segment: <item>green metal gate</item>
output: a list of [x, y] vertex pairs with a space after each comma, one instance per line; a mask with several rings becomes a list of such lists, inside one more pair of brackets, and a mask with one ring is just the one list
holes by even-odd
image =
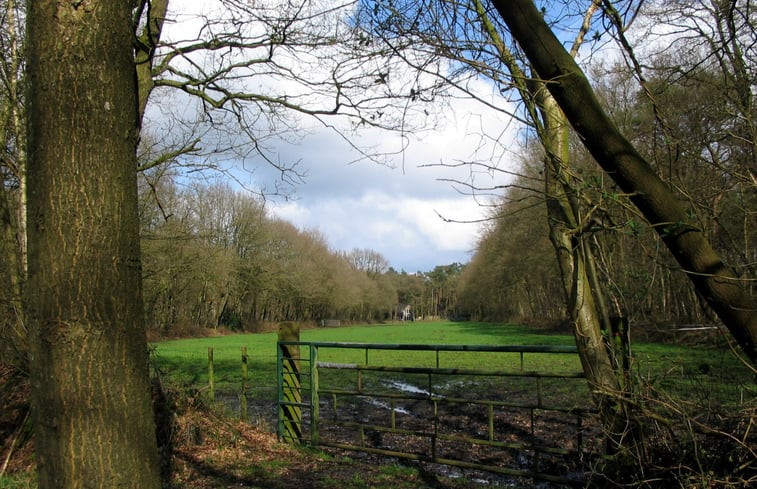
[[[278, 389], [278, 436], [285, 441], [360, 451], [566, 484], [580, 484], [592, 453], [596, 451], [599, 430], [575, 347], [549, 346], [406, 345], [279, 341], [277, 345]], [[565, 369], [564, 362], [553, 359], [567, 356], [576, 365]], [[408, 365], [410, 358], [416, 358], [416, 364]]]

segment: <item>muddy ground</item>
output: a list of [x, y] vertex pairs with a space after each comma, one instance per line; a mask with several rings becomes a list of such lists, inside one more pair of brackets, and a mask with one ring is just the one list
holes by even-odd
[[[195, 397], [184, 392], [170, 392], [170, 408], [159, 422], [165, 428], [166, 488], [208, 488], [225, 487], [286, 489], [329, 488], [442, 488], [455, 489], [479, 487], [552, 488], [560, 485], [524, 477], [513, 477], [489, 471], [465, 469], [343, 449], [305, 450], [279, 442], [275, 435], [276, 411], [275, 394], [248, 399], [248, 421], [239, 420], [239, 402], [236, 396], [222, 397], [212, 406], [199, 394]], [[424, 459], [431, 452], [429, 436], [405, 436], [374, 429], [355, 429], [354, 424], [391, 427], [392, 400], [363, 396], [338, 397], [337, 410], [333, 410], [333, 398], [322, 398], [321, 436], [323, 440], [364, 446], [379, 450], [402, 451]], [[388, 383], [382, 385], [386, 393], [406, 393], [420, 398], [393, 401], [395, 426], [405, 430], [489, 439], [487, 407], [437, 401], [435, 416], [433, 403], [424, 398], [423, 389]], [[577, 432], [574, 415], [536, 410], [532, 419], [530, 410], [494, 408], [492, 420], [496, 441], [576, 449], [579, 442], [586, 448], [596, 448], [598, 428], [587, 420]], [[28, 485], [19, 484], [11, 487], [32, 487], [35, 469], [31, 431], [25, 422], [28, 409], [28, 384], [25, 379], [3, 372], [4, 409], [0, 420], [3, 433], [2, 459], [5, 463], [2, 476], [29, 481]], [[535, 456], [533, 451], [491, 447], [439, 440], [436, 446], [437, 456], [526, 471], [532, 470]], [[589, 456], [553, 457], [543, 453], [538, 461], [540, 470], [578, 480], [591, 465]], [[461, 385], [445, 391], [444, 396], [459, 397], [471, 390], [471, 385]], [[493, 399], [508, 396], [509, 401], [517, 401], [518, 393], [488, 392]]]
[[[457, 383], [435, 391], [433, 396], [419, 383], [384, 378], [376, 380], [370, 391], [379, 392], [380, 396], [340, 395], [322, 395], [320, 405], [319, 440], [326, 445], [351, 445], [356, 451], [321, 447], [328, 452], [345, 455], [374, 464], [390, 463], [419, 464], [408, 459], [431, 461], [432, 456], [452, 460], [463, 466], [474, 464], [490, 466], [483, 470], [425, 462], [423, 466], [434, 474], [444, 477], [464, 478], [499, 487], [558, 487], [562, 485], [543, 480], [555, 477], [577, 482], [584, 480], [601, 448], [601, 430], [594, 415], [584, 412], [582, 416], [573, 413], [542, 409], [531, 409], [500, 406], [498, 402], [523, 405], [541, 402], [542, 406], [588, 408], [582, 393], [571, 389], [561, 389], [554, 395], [537, 400], [530, 389], [519, 391], [492, 388], [490, 383]], [[272, 430], [275, 425], [276, 403], [250, 399], [248, 407], [251, 420]], [[454, 399], [471, 397], [492, 400], [492, 406], [448, 401]], [[303, 411], [304, 437], [310, 438], [310, 417], [307, 409]], [[406, 459], [382, 455], [390, 452], [403, 452]], [[507, 475], [511, 472], [534, 474], [537, 478]], [[237, 409], [235, 401], [230, 399], [230, 410]], [[483, 443], [462, 441], [473, 437]], [[488, 446], [488, 440], [494, 441], [500, 446]], [[361, 452], [363, 446], [369, 453]]]

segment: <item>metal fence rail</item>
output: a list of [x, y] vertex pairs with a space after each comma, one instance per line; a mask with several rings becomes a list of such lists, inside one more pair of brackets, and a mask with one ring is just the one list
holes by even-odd
[[[592, 432], [598, 429], [582, 372], [525, 368], [524, 356], [536, 356], [533, 365], [540, 365], [550, 355], [577, 355], [575, 347], [553, 346], [419, 345], [360, 344], [354, 343], [279, 341], [277, 359], [279, 395], [278, 436], [287, 441], [359, 451], [565, 484], [581, 484], [585, 465], [595, 447]], [[442, 352], [466, 352], [486, 354], [517, 354], [515, 362], [511, 357], [489, 369], [481, 365], [459, 367], [445, 365], [440, 356]], [[424, 365], [382, 364], [377, 351], [433, 352]], [[333, 353], [346, 350], [362, 350], [358, 362], [320, 361], [323, 351]]]

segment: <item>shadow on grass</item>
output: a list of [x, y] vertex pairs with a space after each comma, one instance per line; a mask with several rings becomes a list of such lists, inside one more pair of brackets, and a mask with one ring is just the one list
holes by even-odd
[[506, 345], [574, 345], [574, 340], [570, 331], [563, 328], [544, 328], [510, 324], [477, 322], [454, 322], [455, 328], [462, 333], [473, 336], [492, 337], [497, 338], [496, 343]]

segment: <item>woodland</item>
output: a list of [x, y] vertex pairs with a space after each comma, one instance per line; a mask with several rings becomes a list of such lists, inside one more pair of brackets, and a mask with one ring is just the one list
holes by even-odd
[[[715, 412], [710, 405], [701, 417], [638, 390], [624, 365], [625, 350], [607, 337], [621, 316], [636, 334], [657, 334], [674, 342], [678, 329], [716, 331], [749, 369], [757, 362], [755, 296], [757, 181], [757, 114], [755, 109], [757, 14], [751, 0], [591, 1], [472, 0], [468, 1], [386, 0], [348, 2], [219, 0], [189, 20], [175, 0], [35, 2], [1, 1], [0, 135], [3, 139], [0, 259], [0, 353], [13, 378], [29, 379], [40, 487], [160, 487], [147, 366], [147, 340], [222, 331], [262, 331], [282, 321], [317, 322], [329, 319], [359, 323], [396, 320], [399, 308], [410, 304], [416, 318], [470, 319], [550, 326], [573, 332], [607, 437], [608, 482], [654, 487], [642, 472], [646, 463], [666, 449], [683, 451], [680, 482], [745, 488], [757, 478], [754, 444], [755, 399]], [[508, 184], [488, 189], [469, 181], [449, 182], [488, 207], [489, 218], [469, 263], [441, 264], [429, 271], [396, 271], [376, 249], [333, 250], [316, 230], [304, 231], [268, 213], [265, 199], [294, 190], [301, 180], [296, 163], [279, 160], [274, 142], [299, 138], [306, 120], [338, 133], [365, 160], [384, 165], [393, 157], [359, 145], [357, 136], [364, 129], [399, 134], [427, 130], [451, 98], [469, 98], [471, 110], [490, 102], [471, 88], [483, 79], [506, 102], [502, 127], [481, 127], [481, 138], [499, 145], [497, 153], [437, 164], [510, 175]], [[716, 474], [697, 466], [702, 433], [714, 449], [737, 454]], [[253, 188], [234, 169], [268, 165], [280, 173], [280, 179]], [[516, 141], [500, 137], [509, 124], [518, 126]], [[684, 430], [692, 446], [671, 444]]]

